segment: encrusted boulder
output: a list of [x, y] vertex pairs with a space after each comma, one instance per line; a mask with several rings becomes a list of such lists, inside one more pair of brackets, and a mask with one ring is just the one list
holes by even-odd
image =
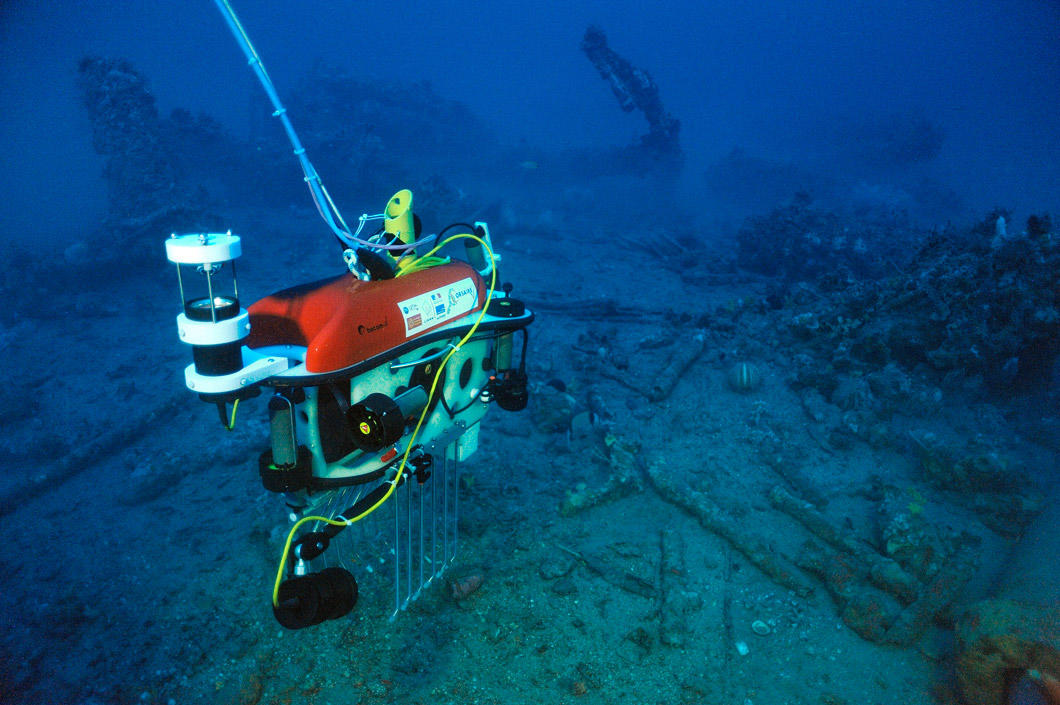
[[973, 605], [960, 614], [957, 621], [957, 680], [965, 701], [970, 705], [1000, 705], [1004, 700], [1006, 682], [1013, 674], [1033, 670], [1052, 678], [1060, 678], [1060, 605], [1045, 607], [1008, 600], [987, 600]]
[[925, 478], [936, 488], [950, 493], [976, 512], [982, 522], [992, 530], [1003, 536], [1016, 537], [1043, 509], [1043, 496], [1027, 472], [1008, 459], [989, 443], [980, 439], [965, 443], [947, 443], [933, 433], [914, 431], [911, 435]]

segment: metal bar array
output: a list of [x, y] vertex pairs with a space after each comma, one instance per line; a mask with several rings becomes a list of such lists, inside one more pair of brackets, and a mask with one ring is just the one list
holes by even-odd
[[455, 458], [455, 450], [451, 444], [434, 456], [432, 471], [422, 484], [409, 472], [396, 490], [391, 502], [393, 514], [393, 541], [390, 555], [393, 559], [394, 603], [393, 619], [419, 597], [425, 588], [442, 575], [455, 557], [458, 538], [458, 504], [459, 468]]
[[[385, 596], [386, 582], [393, 582], [394, 598], [391, 620], [418, 598], [426, 587], [442, 575], [455, 557], [458, 545], [459, 470], [454, 440], [447, 445], [431, 447], [433, 460], [431, 471], [421, 485], [413, 472], [408, 472], [387, 503], [393, 516], [387, 518], [385, 505], [376, 514], [352, 525], [337, 535], [329, 548], [312, 568], [316, 570], [336, 565], [350, 570], [364, 586], [382, 590], [380, 597]], [[312, 508], [313, 512], [332, 517], [355, 503], [365, 491], [363, 487], [335, 491]]]

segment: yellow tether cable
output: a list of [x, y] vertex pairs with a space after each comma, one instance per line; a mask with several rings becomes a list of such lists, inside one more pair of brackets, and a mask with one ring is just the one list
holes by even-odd
[[[431, 407], [429, 402], [421, 412], [409, 440], [394, 478], [387, 482], [390, 486], [382, 497], [371, 507], [357, 516], [342, 521], [318, 515], [306, 516], [297, 521], [289, 532], [279, 564], [272, 594], [272, 603], [275, 608], [279, 606], [278, 594], [283, 577], [283, 573], [295, 534], [299, 527], [310, 521], [317, 521], [334, 526], [348, 526], [368, 516], [389, 499], [403, 474], [416, 438]], [[485, 248], [490, 261], [491, 277], [489, 291], [478, 316], [467, 333], [450, 350], [441, 361], [435, 374], [427, 397], [428, 401], [433, 398], [441, 375], [451, 357], [473, 336], [487, 312], [488, 305], [495, 291], [497, 275], [494, 254], [488, 243], [478, 236], [466, 232], [449, 237], [417, 260], [429, 257], [450, 242], [458, 239], [467, 238], [475, 240]]]
[[233, 404], [229, 422], [224, 425], [225, 430], [230, 432], [233, 431], [235, 427], [236, 415], [240, 399], [236, 398]]

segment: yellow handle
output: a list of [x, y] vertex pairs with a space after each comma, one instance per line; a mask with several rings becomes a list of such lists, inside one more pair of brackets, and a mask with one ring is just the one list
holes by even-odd
[[384, 229], [386, 233], [395, 237], [405, 244], [411, 244], [415, 238], [412, 204], [413, 204], [413, 193], [408, 189], [402, 189], [391, 197], [385, 209]]

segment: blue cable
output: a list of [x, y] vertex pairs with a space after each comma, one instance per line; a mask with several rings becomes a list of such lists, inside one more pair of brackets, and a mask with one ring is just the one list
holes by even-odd
[[[354, 247], [353, 237], [327, 192], [321, 179], [309, 159], [302, 145], [259, 55], [257, 53], [228, 0], [214, 0], [216, 4], [258, 78], [274, 108], [273, 116], [280, 119], [291, 145], [304, 173], [304, 179], [308, 185], [319, 213], [334, 233], [345, 246]], [[336, 216], [339, 222], [334, 221]]]

